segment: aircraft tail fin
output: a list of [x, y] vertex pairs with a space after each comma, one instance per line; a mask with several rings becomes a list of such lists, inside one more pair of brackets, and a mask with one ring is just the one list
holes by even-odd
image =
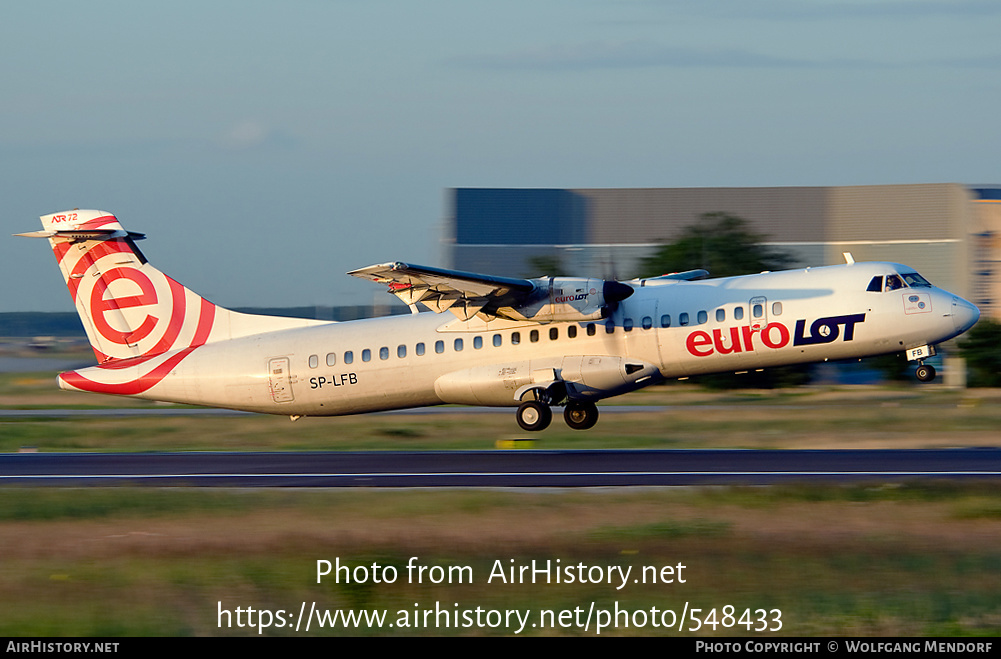
[[230, 311], [211, 303], [150, 265], [135, 243], [145, 235], [126, 231], [113, 214], [97, 210], [75, 210], [41, 216], [43, 230], [17, 235], [48, 239], [86, 332], [99, 363], [142, 357], [150, 357], [174, 351], [192, 349], [209, 342], [317, 323], [318, 321], [250, 315]]

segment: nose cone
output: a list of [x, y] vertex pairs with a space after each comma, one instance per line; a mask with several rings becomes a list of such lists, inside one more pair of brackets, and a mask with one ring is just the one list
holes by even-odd
[[980, 310], [973, 304], [957, 296], [953, 297], [952, 306], [952, 312], [953, 320], [957, 333], [960, 334], [970, 329], [980, 318]]

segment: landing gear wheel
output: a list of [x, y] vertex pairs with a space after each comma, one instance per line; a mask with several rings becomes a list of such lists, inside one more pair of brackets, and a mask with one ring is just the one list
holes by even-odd
[[520, 427], [527, 431], [539, 431], [543, 430], [549, 426], [552, 420], [552, 412], [549, 406], [537, 401], [528, 401], [521, 404], [518, 409], [516, 415], [517, 421]]
[[922, 382], [930, 382], [936, 377], [936, 370], [930, 365], [923, 364], [918, 366], [915, 373], [917, 379]]
[[574, 401], [567, 404], [564, 410], [564, 420], [569, 427], [576, 430], [586, 430], [592, 428], [596, 423], [598, 419], [598, 409], [593, 403], [587, 402], [578, 402]]

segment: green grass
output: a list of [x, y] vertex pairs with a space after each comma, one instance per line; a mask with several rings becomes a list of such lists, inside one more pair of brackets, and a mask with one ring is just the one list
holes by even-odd
[[614, 526], [598, 528], [590, 533], [589, 538], [600, 541], [616, 540], [629, 542], [645, 540], [669, 540], [690, 537], [700, 537], [719, 538], [727, 535], [731, 525], [726, 523], [706, 520], [676, 521], [672, 519], [658, 522], [629, 526]]
[[12, 489], [0, 489], [0, 522], [33, 520], [37, 521], [71, 519], [87, 520], [111, 517], [138, 517], [143, 518], [181, 515], [192, 512], [229, 514], [246, 510], [261, 503], [246, 497], [212, 491], [154, 489], [133, 491], [101, 488], [89, 490], [39, 488], [30, 490]]

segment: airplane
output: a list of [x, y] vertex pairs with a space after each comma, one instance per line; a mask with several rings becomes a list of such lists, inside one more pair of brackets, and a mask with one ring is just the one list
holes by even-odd
[[[566, 425], [579, 431], [593, 427], [599, 416], [595, 402], [666, 380], [720, 372], [740, 372], [785, 365], [857, 358], [903, 351], [916, 362], [918, 380], [932, 381], [935, 369], [925, 362], [937, 345], [970, 329], [980, 319], [977, 306], [933, 285], [908, 266], [883, 262], [857, 262], [846, 252], [844, 264], [712, 279], [704, 269], [628, 281], [568, 277], [506, 278], [393, 262], [357, 269], [348, 274], [381, 284], [410, 307], [413, 314], [340, 322], [241, 314], [211, 303], [151, 266], [135, 243], [146, 236], [125, 230], [114, 215], [100, 210], [75, 210], [41, 216], [43, 230], [15, 235], [48, 238], [99, 364], [59, 374], [58, 385], [65, 389], [299, 417], [352, 414], [444, 404], [514, 407], [518, 424], [526, 431], [539, 431], [551, 424], [553, 406], [563, 407]], [[418, 303], [435, 313], [419, 312]]]

